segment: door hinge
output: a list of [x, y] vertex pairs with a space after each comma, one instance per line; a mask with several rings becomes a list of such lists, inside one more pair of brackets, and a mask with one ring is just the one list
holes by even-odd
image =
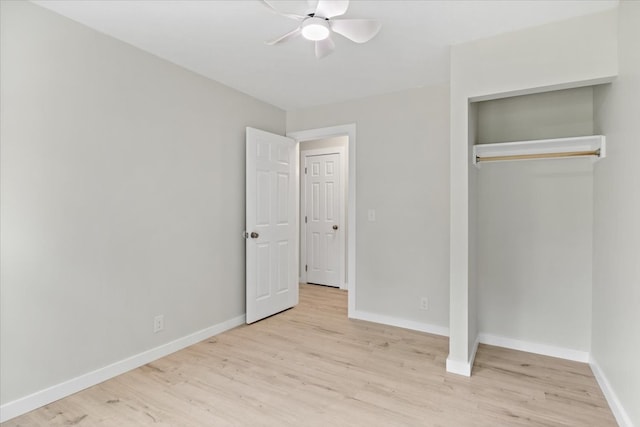
[[307, 174], [307, 167], [305, 167], [305, 174]]
[[307, 223], [307, 216], [305, 216], [305, 223]]
[[308, 265], [305, 265], [305, 272], [309, 271], [308, 270]]

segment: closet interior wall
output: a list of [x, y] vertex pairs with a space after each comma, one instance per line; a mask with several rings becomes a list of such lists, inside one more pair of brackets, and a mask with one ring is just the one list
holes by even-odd
[[[499, 162], [486, 164], [477, 169], [475, 247], [477, 258], [477, 314], [480, 339], [484, 342], [501, 341], [522, 342], [587, 353], [590, 348], [591, 324], [593, 197], [593, 162], [591, 158]], [[589, 135], [593, 135], [593, 87], [584, 87], [475, 103], [475, 142], [479, 144]]]

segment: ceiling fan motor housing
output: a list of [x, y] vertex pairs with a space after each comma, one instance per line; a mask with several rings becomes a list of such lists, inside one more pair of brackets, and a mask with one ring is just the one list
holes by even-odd
[[330, 34], [330, 30], [328, 22], [326, 19], [313, 16], [308, 18], [302, 23], [301, 28], [302, 36], [309, 40], [317, 41], [326, 39]]

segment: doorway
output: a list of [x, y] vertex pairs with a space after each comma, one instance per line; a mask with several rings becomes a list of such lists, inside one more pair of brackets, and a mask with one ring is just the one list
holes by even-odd
[[300, 142], [300, 278], [302, 283], [318, 284], [346, 289], [346, 234], [348, 229], [346, 220], [347, 184], [347, 169], [345, 154], [348, 142], [348, 136], [342, 136], [321, 140]]
[[[344, 212], [346, 228], [343, 233], [345, 241], [344, 270], [342, 274], [344, 278], [341, 288], [348, 290], [348, 315], [355, 313], [357, 296], [356, 283], [356, 181], [356, 124], [351, 124], [292, 132], [287, 133], [287, 136], [292, 138], [298, 143], [301, 150], [306, 142], [324, 140], [339, 137], [346, 137], [346, 144], [342, 161], [346, 185], [341, 186], [347, 191], [343, 198], [345, 207]], [[304, 174], [304, 165], [300, 163], [300, 172]], [[300, 269], [302, 274], [304, 266]], [[302, 196], [301, 187], [299, 192]], [[302, 243], [302, 234], [300, 239]], [[302, 253], [302, 244], [300, 247]]]

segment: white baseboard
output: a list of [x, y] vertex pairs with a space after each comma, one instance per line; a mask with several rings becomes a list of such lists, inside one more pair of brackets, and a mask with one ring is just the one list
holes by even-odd
[[480, 337], [481, 336], [477, 335], [475, 340], [474, 345], [471, 351], [469, 364], [470, 368], [470, 370], [472, 370], [480, 341]]
[[479, 339], [480, 343], [533, 353], [575, 361], [589, 363], [589, 352], [559, 347], [543, 344], [528, 341], [524, 341], [483, 333], [479, 333]]
[[359, 310], [355, 310], [349, 314], [349, 318], [359, 320], [363, 320], [371, 322], [383, 324], [432, 334], [444, 336], [449, 336], [449, 328], [437, 325], [430, 324], [404, 319], [398, 318], [391, 316], [377, 314]]
[[71, 379], [10, 402], [0, 406], [0, 422], [4, 422], [38, 408], [124, 373], [204, 340], [245, 323], [245, 314], [204, 329], [149, 350], [119, 361], [107, 366]]
[[604, 395], [617, 422], [620, 427], [633, 427], [633, 424], [628, 414], [625, 410], [608, 380], [595, 359], [591, 355], [589, 362], [594, 375]]
[[478, 348], [480, 342], [479, 340], [479, 336], [477, 336], [473, 346], [470, 353], [468, 361], [462, 361], [454, 360], [448, 357], [446, 361], [446, 370], [447, 372], [465, 376], [470, 377], [472, 372], [473, 366]]
[[451, 373], [468, 377], [472, 376], [471, 375], [471, 364], [467, 361], [462, 361], [454, 360], [448, 357], [446, 360], [446, 371]]

